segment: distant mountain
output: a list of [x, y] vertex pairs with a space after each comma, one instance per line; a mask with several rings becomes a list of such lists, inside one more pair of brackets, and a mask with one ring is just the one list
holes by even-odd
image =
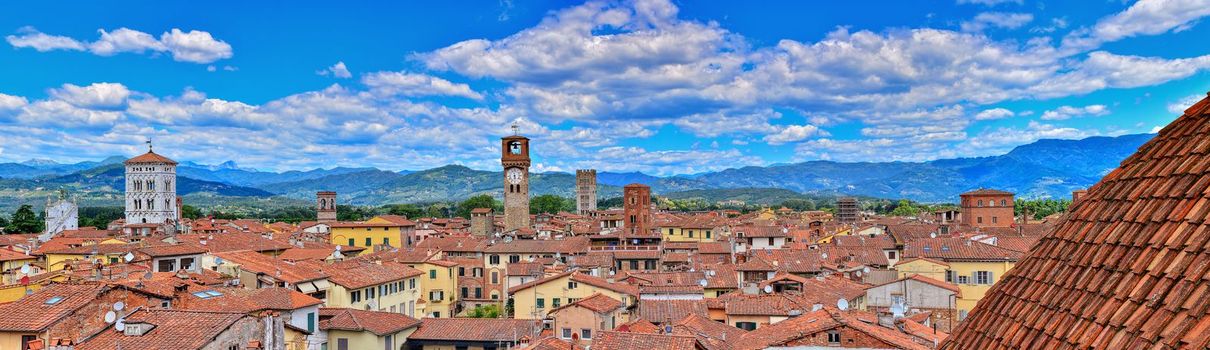
[[[981, 187], [1012, 191], [1024, 198], [1067, 198], [1072, 190], [1089, 187], [1154, 135], [1142, 134], [1113, 137], [1093, 137], [1080, 140], [1042, 140], [1017, 147], [1004, 155], [985, 157], [935, 160], [927, 162], [856, 162], [813, 161], [757, 167], [753, 166], [682, 176], [660, 177], [637, 172], [622, 173], [598, 172], [599, 199], [619, 196], [621, 187], [632, 182], [652, 186], [653, 192], [675, 198], [701, 198], [714, 201], [737, 199], [752, 203], [803, 196], [824, 197], [840, 195], [853, 195], [883, 198], [904, 198], [928, 202], [954, 202], [959, 193]], [[448, 165], [426, 170], [393, 172], [371, 168], [338, 168], [301, 171], [271, 172], [242, 168], [229, 161], [214, 166], [184, 162], [178, 168], [180, 194], [209, 194], [215, 196], [251, 197], [286, 196], [293, 203], [308, 203], [319, 190], [338, 191], [341, 203], [372, 205], [460, 200], [478, 194], [501, 195], [502, 177], [500, 172], [477, 170], [458, 165]], [[111, 157], [101, 161], [62, 164], [44, 160], [0, 164], [0, 201], [23, 200], [62, 188], [74, 193], [108, 198], [120, 195], [123, 182], [122, 157]], [[533, 195], [551, 194], [573, 197], [576, 175], [562, 172], [532, 173], [530, 190]]]

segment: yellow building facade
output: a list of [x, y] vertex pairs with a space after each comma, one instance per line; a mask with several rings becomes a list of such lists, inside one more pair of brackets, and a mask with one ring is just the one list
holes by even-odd
[[[620, 301], [625, 305], [633, 305], [637, 297], [637, 290], [633, 286], [615, 283], [611, 284], [594, 277], [581, 275], [577, 273], [562, 273], [515, 287], [510, 292], [513, 304], [513, 319], [544, 319], [549, 311], [558, 307], [592, 295], [598, 293]], [[619, 320], [617, 324], [629, 322], [629, 316], [625, 319]]]
[[417, 311], [420, 316], [426, 317], [445, 318], [452, 317], [456, 312], [456, 306], [458, 302], [458, 277], [456, 273], [457, 264], [452, 262], [440, 260], [432, 260], [412, 265], [412, 267], [419, 270], [423, 273], [418, 277], [420, 297], [424, 302], [417, 305]]
[[378, 245], [388, 245], [394, 247], [402, 247], [406, 245], [407, 241], [415, 227], [414, 223], [398, 217], [384, 216], [378, 216], [362, 222], [337, 222], [330, 224], [330, 244], [360, 247], [370, 249]]

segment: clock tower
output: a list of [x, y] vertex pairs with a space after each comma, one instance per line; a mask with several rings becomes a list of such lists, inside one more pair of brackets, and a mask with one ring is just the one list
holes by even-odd
[[501, 160], [504, 172], [504, 229], [508, 231], [530, 227], [529, 204], [529, 167], [531, 162], [528, 149], [529, 139], [516, 134], [516, 126], [514, 126], [514, 135], [502, 138], [502, 149]]

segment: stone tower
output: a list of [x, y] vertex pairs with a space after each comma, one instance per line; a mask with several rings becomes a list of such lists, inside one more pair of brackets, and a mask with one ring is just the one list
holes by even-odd
[[597, 198], [596, 193], [597, 185], [595, 169], [583, 169], [576, 171], [576, 207], [579, 214], [584, 214], [597, 209]]
[[633, 236], [635, 235], [642, 236], [648, 235], [651, 227], [651, 191], [650, 187], [642, 184], [634, 183], [624, 186], [623, 203], [624, 214], [623, 231], [626, 235]]
[[504, 172], [504, 229], [508, 231], [530, 227], [529, 204], [529, 167], [531, 162], [528, 149], [529, 139], [519, 135], [515, 135], [502, 138], [502, 149], [501, 160]]
[[983, 188], [960, 194], [961, 220], [963, 225], [974, 227], [1011, 227], [1014, 223], [1014, 193], [997, 190]]
[[482, 237], [486, 237], [492, 234], [493, 226], [492, 213], [492, 209], [488, 208], [475, 208], [471, 210], [470, 217], [470, 233], [476, 236]]
[[45, 231], [38, 237], [43, 243], [64, 230], [74, 230], [78, 229], [78, 207], [74, 200], [69, 199], [65, 191], [60, 191], [58, 198], [48, 198], [45, 210]]
[[125, 219], [127, 224], [149, 224], [176, 223], [180, 218], [177, 204], [176, 187], [176, 170], [177, 162], [154, 152], [149, 142], [149, 148], [148, 152], [125, 161]]
[[321, 223], [329, 223], [337, 221], [336, 200], [337, 193], [332, 191], [319, 191], [317, 194], [317, 221]]

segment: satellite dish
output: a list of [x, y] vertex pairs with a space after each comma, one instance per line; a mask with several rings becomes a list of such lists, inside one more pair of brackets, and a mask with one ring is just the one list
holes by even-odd
[[216, 265], [220, 265], [223, 264], [223, 259], [220, 257], [215, 257], [215, 263]]
[[136, 257], [131, 253], [129, 252], [123, 256], [124, 260], [127, 262], [131, 262]]
[[115, 329], [118, 331], [124, 331], [126, 327], [124, 320], [120, 319], [116, 321], [115, 325]]
[[843, 311], [848, 309], [849, 305], [848, 301], [846, 299], [840, 298], [837, 302], [837, 308]]
[[822, 309], [823, 306], [824, 305], [816, 303], [818, 304], [813, 304], [812, 308], [812, 312], [817, 311], [821, 309]]
[[892, 313], [895, 318], [899, 318], [904, 316], [906, 307], [900, 302], [896, 301], [898, 302], [893, 303], [890, 309]]
[[861, 270], [865, 273], [869, 273], [870, 272], [870, 268], [867, 266], [868, 267], [865, 267]]
[[337, 252], [342, 251], [342, 246], [340, 245], [336, 245], [335, 249]]
[[104, 316], [104, 321], [107, 323], [111, 323], [115, 321], [116, 319], [116, 313], [113, 311], [108, 311]]
[[119, 311], [123, 310], [125, 306], [123, 302], [119, 301], [115, 303], [114, 302], [113, 308], [114, 310]]
[[767, 293], [772, 293], [773, 291], [773, 287], [770, 285], [766, 285], [763, 289], [764, 292]]
[[936, 238], [937, 236], [938, 235], [934, 232], [931, 232], [930, 234], [930, 238]]
[[822, 253], [821, 256], [823, 259], [827, 259], [828, 258], [828, 254], [825, 252], [826, 253]]
[[706, 279], [702, 279], [699, 281], [699, 285], [703, 287], [706, 287], [708, 285], [708, 281]]
[[20, 272], [23, 274], [28, 274], [30, 271], [30, 267], [28, 263], [21, 265]]

